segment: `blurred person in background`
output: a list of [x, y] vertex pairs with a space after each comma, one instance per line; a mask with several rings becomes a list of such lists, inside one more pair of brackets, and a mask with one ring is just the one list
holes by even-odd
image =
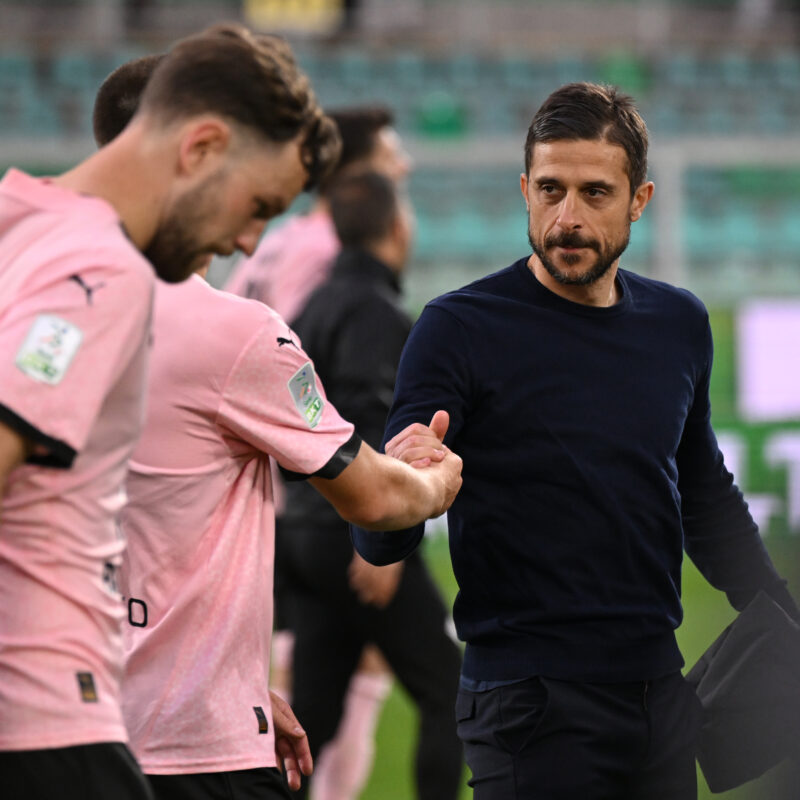
[[[130, 544], [119, 576], [128, 611], [123, 708], [132, 746], [158, 798], [290, 797], [277, 765], [282, 762], [292, 788], [312, 769], [306, 736], [288, 707], [267, 690], [272, 612], [273, 523], [269, 464], [276, 459], [298, 479], [307, 479], [346, 517], [358, 517], [379, 528], [399, 524], [403, 518], [440, 514], [458, 486], [459, 460], [448, 454], [418, 481], [412, 469], [370, 450], [327, 400], [308, 359], [281, 318], [266, 306], [214, 290], [198, 274], [179, 287], [157, 286], [153, 329], [154, 338], [146, 423], [131, 460], [127, 486], [129, 500], [119, 523]], [[286, 44], [272, 37], [256, 37], [264, 59], [272, 59], [277, 92], [293, 87], [298, 112], [308, 119], [314, 169], [301, 166], [280, 174], [284, 186], [280, 204], [284, 208], [303, 187], [312, 188], [338, 156], [338, 136], [332, 122], [320, 112], [305, 76], [296, 67]], [[170, 64], [153, 58], [127, 64], [111, 76], [98, 94], [94, 126], [103, 138], [123, 129], [135, 110], [136, 85], [145, 83], [143, 104]], [[243, 30], [230, 26], [227, 36], [242, 36]]]
[[[447, 632], [448, 612], [419, 552], [402, 563], [376, 568], [354, 554], [347, 524], [307, 485], [292, 482], [286, 486], [285, 506], [278, 524], [278, 556], [289, 625], [295, 637], [291, 701], [308, 734], [312, 756], [333, 738], [342, 716], [345, 695], [365, 645], [375, 643], [416, 706], [420, 717], [415, 762], [416, 797], [434, 800], [456, 800], [464, 762], [453, 718], [460, 665], [460, 650]], [[376, 171], [348, 172], [329, 184], [325, 198], [341, 246], [328, 279], [313, 292], [293, 326], [332, 400], [370, 445], [379, 446], [391, 400], [397, 364], [412, 322], [400, 305], [401, 282], [412, 242], [413, 223], [410, 206], [392, 179]], [[316, 777], [311, 783], [314, 796]]]
[[[265, 236], [252, 256], [240, 262], [225, 285], [225, 290], [266, 303], [291, 323], [316, 287], [328, 276], [340, 247], [331, 218], [327, 195], [329, 186], [340, 176], [354, 170], [375, 169], [400, 183], [404, 182], [411, 168], [411, 161], [394, 127], [392, 111], [380, 106], [347, 107], [328, 112], [337, 125], [342, 142], [341, 156], [332, 174], [321, 182], [317, 196], [308, 213], [290, 218]], [[374, 754], [374, 736], [380, 712], [391, 685], [391, 676], [378, 650], [368, 646], [348, 692], [340, 730], [321, 753], [315, 770], [314, 791], [316, 800], [355, 800], [369, 776]], [[276, 630], [273, 642], [272, 687], [288, 700], [291, 696], [291, 681], [293, 640], [281, 601], [285, 581], [282, 574], [279, 539], [276, 567]], [[278, 538], [283, 504], [280, 478], [275, 474]]]
[[[691, 293], [619, 268], [633, 222], [639, 220], [655, 189], [647, 179], [648, 131], [631, 98], [610, 87], [581, 83], [556, 89], [538, 110], [528, 131], [520, 185], [527, 209], [532, 252], [509, 267], [428, 303], [412, 332], [402, 355], [386, 434], [386, 451], [411, 463], [427, 454], [426, 443], [457, 447], [464, 460], [464, 487], [448, 515], [451, 557], [459, 591], [453, 612], [459, 636], [466, 644], [456, 715], [476, 800], [601, 800], [693, 800], [697, 796], [695, 754], [702, 713], [698, 697], [680, 673], [683, 662], [674, 633], [681, 621], [681, 569], [684, 549], [705, 577], [740, 610], [763, 589], [796, 620], [800, 612], [772, 563], [742, 496], [725, 466], [710, 421], [709, 385], [713, 346], [707, 310]], [[423, 536], [419, 529], [370, 539], [354, 528], [355, 547], [373, 564], [387, 564], [409, 556]]]
[[119, 693], [123, 654], [120, 628], [122, 608], [114, 579], [125, 544], [114, 523], [124, 501], [123, 480], [141, 426], [155, 273], [166, 282], [181, 282], [215, 253], [251, 252], [269, 216], [290, 199], [291, 189], [318, 161], [318, 109], [304, 102], [306, 85], [293, 86], [281, 63], [243, 32], [216, 28], [178, 42], [164, 59], [159, 79], [148, 84], [138, 119], [110, 144], [64, 174], [41, 180], [11, 169], [0, 184], [0, 273], [3, 285], [0, 331], [4, 354], [0, 400], [0, 760], [4, 796], [26, 798], [149, 798], [146, 782], [128, 749]]

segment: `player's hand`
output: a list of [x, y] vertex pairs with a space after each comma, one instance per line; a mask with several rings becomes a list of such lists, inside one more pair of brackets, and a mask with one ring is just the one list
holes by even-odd
[[383, 609], [390, 603], [397, 591], [403, 570], [403, 561], [380, 567], [368, 563], [355, 551], [348, 569], [348, 579], [350, 588], [354, 591], [361, 603]]
[[300, 725], [289, 704], [274, 692], [270, 690], [270, 696], [274, 728], [276, 756], [285, 773], [288, 785], [293, 790], [298, 790], [301, 785], [301, 775], [310, 776], [313, 770], [313, 762], [306, 733]]
[[429, 466], [433, 463], [442, 461], [449, 450], [442, 442], [449, 426], [449, 413], [443, 410], [439, 410], [434, 414], [429, 426], [419, 423], [413, 423], [400, 432], [387, 443], [385, 450], [386, 454], [399, 459], [414, 467], [420, 468]]

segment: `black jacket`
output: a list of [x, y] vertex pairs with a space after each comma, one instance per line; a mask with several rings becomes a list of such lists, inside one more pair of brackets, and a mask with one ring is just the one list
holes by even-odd
[[704, 708], [705, 716], [699, 747], [698, 760], [711, 790], [716, 793], [729, 790], [759, 776], [788, 756], [800, 754], [800, 624], [794, 620], [767, 595], [762, 591], [721, 634], [687, 675], [687, 679], [695, 688]]

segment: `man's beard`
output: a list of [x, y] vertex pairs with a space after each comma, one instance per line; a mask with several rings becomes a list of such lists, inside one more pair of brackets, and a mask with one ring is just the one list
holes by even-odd
[[167, 218], [163, 221], [143, 253], [153, 266], [159, 278], [168, 283], [177, 283], [186, 279], [195, 271], [205, 265], [213, 249], [211, 245], [200, 246], [198, 236], [202, 231], [203, 224], [213, 218], [213, 208], [221, 175], [216, 174], [189, 193], [177, 199]]
[[[612, 266], [617, 261], [628, 246], [630, 237], [630, 224], [628, 224], [624, 238], [620, 242], [605, 249], [595, 239], [585, 239], [576, 233], [566, 233], [556, 236], [550, 236], [545, 239], [543, 247], [534, 240], [529, 222], [528, 237], [531, 247], [549, 275], [562, 285], [587, 286], [593, 284], [606, 274]], [[547, 253], [551, 247], [581, 247], [594, 250], [597, 255], [594, 264], [580, 274], [570, 274], [559, 270]], [[569, 265], [578, 263], [582, 256], [577, 254], [567, 254], [561, 257]]]

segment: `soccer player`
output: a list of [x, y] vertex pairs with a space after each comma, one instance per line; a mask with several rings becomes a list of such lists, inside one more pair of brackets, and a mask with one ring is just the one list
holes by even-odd
[[[445, 628], [448, 613], [419, 552], [400, 564], [375, 568], [354, 555], [347, 524], [307, 485], [297, 482], [286, 485], [285, 508], [278, 525], [278, 557], [285, 586], [282, 600], [291, 608], [290, 623], [296, 637], [291, 701], [307, 732], [313, 757], [333, 736], [342, 715], [344, 697], [364, 645], [375, 643], [419, 710], [419, 733], [415, 755], [415, 797], [436, 800], [453, 800], [459, 795], [463, 765], [462, 753], [453, 718], [460, 663], [460, 651]], [[397, 364], [412, 323], [400, 305], [401, 279], [411, 248], [413, 222], [410, 207], [392, 180], [376, 171], [340, 175], [327, 191], [327, 201], [341, 247], [328, 280], [314, 291], [294, 326], [325, 385], [330, 399], [368, 442], [378, 447], [392, 396]], [[310, 793], [316, 796], [316, 775]]]
[[[330, 404], [297, 337], [276, 313], [262, 304], [213, 289], [198, 275], [180, 286], [159, 285], [156, 294], [153, 348], [145, 428], [131, 460], [127, 485], [129, 500], [120, 521], [130, 545], [120, 575], [128, 616], [123, 707], [133, 749], [159, 798], [289, 797], [277, 767], [274, 715], [267, 681], [272, 614], [273, 516], [270, 465], [274, 458], [291, 477], [308, 480], [345, 517], [376, 528], [400, 527], [444, 512], [460, 485], [460, 458], [444, 450], [433, 457], [430, 468], [418, 471], [370, 449]], [[113, 93], [104, 94], [102, 117], [114, 116]], [[303, 748], [283, 751], [303, 769]], [[151, 80], [158, 81], [164, 66], [158, 66]], [[122, 128], [129, 112], [120, 111]], [[300, 779], [295, 768], [289, 778]]]
[[[682, 659], [673, 631], [681, 622], [681, 568], [683, 547], [708, 580], [739, 610], [762, 589], [797, 618], [799, 611], [771, 562], [744, 500], [724, 464], [710, 422], [709, 384], [713, 341], [705, 308], [692, 294], [619, 268], [632, 223], [641, 217], [655, 189], [647, 179], [647, 128], [630, 98], [613, 88], [581, 83], [558, 88], [537, 111], [528, 132], [521, 189], [529, 215], [531, 253], [507, 268], [431, 302], [422, 313], [403, 353], [387, 430], [387, 451], [413, 462], [441, 430], [402, 428], [441, 407], [451, 414], [446, 438], [464, 457], [464, 487], [449, 513], [450, 548], [459, 590], [454, 613], [459, 636], [467, 642], [456, 714], [477, 799], [693, 800], [696, 796], [695, 745], [702, 715], [698, 699], [681, 674]], [[422, 536], [418, 530], [379, 539], [355, 531], [356, 546], [367, 559], [380, 564], [406, 556]]]
[[[394, 181], [403, 183], [411, 168], [411, 161], [393, 125], [393, 115], [389, 109], [379, 106], [356, 106], [329, 111], [339, 131], [343, 150], [334, 170], [322, 181], [309, 213], [294, 216], [266, 234], [251, 257], [242, 260], [234, 270], [224, 288], [239, 295], [260, 300], [279, 312], [290, 324], [301, 311], [312, 292], [328, 276], [341, 245], [334, 229], [328, 201], [329, 187], [339, 178], [349, 173], [371, 169], [386, 175]], [[317, 800], [355, 800], [369, 776], [374, 753], [374, 734], [380, 712], [391, 685], [391, 674], [377, 648], [368, 645], [348, 688], [345, 710], [338, 732], [315, 760], [314, 794]], [[275, 588], [277, 608], [271, 667], [274, 688], [288, 696], [291, 692], [293, 638], [288, 613], [291, 602], [283, 600], [283, 593], [292, 591], [292, 576], [282, 570], [279, 522]], [[365, 580], [370, 576], [375, 583], [390, 583], [386, 570], [377, 570], [361, 560], [360, 576]], [[283, 512], [283, 485], [276, 480], [276, 513], [279, 520]]]
[[120, 705], [120, 676], [122, 668], [121, 607], [114, 581], [124, 543], [114, 524], [123, 502], [125, 469], [141, 425], [155, 272], [166, 281], [182, 281], [212, 254], [253, 249], [268, 216], [278, 211], [336, 155], [338, 137], [310, 94], [307, 81], [273, 48], [255, 41], [244, 29], [216, 28], [177, 43], [145, 93], [138, 119], [115, 141], [62, 175], [40, 180], [11, 169], [0, 184], [0, 343], [0, 487], [0, 768], [3, 796], [31, 798], [145, 798], [150, 792], [128, 749]]

